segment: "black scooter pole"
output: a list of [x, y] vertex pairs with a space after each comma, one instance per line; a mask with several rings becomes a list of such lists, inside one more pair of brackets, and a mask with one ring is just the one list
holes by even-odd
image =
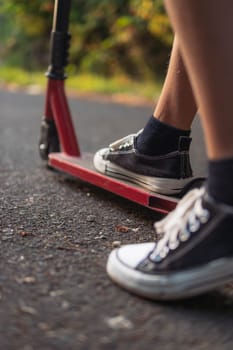
[[[51, 104], [51, 96], [55, 94], [54, 103], [58, 105], [58, 98], [54, 91], [59, 91], [59, 98], [63, 103], [64, 114], [61, 118], [71, 119], [64, 91], [64, 86], [62, 83], [65, 78], [66, 80], [65, 67], [67, 66], [68, 60], [70, 41], [71, 36], [68, 32], [71, 0], [55, 0], [53, 16], [53, 22], [50, 43], [50, 51], [49, 66], [46, 75], [48, 79], [45, 107], [45, 115], [42, 119], [39, 144], [39, 151], [42, 159], [48, 161], [48, 154], [56, 152], [60, 152], [60, 143], [56, 125], [55, 126], [54, 111]], [[74, 133], [70, 130], [73, 127], [69, 127], [69, 132], [73, 135], [72, 139], [76, 140]], [[79, 154], [78, 150], [75, 154]], [[70, 126], [71, 122], [70, 120], [69, 125]]]
[[55, 0], [53, 20], [53, 25], [51, 34], [50, 53], [50, 62], [48, 70], [46, 74], [48, 78], [59, 80], [63, 80], [66, 78], [65, 69], [68, 63], [69, 49], [71, 36], [68, 32], [70, 11], [71, 4], [71, 0]]

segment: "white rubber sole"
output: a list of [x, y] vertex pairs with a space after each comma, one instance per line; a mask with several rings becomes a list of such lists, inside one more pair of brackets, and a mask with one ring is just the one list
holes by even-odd
[[110, 255], [107, 264], [107, 272], [112, 280], [125, 289], [137, 295], [156, 300], [173, 300], [191, 297], [217, 288], [233, 280], [233, 258], [224, 258], [216, 260], [199, 268], [191, 269], [185, 271], [172, 273], [165, 275], [159, 275], [146, 274], [129, 267], [119, 260], [116, 248]]
[[96, 170], [100, 172], [109, 176], [132, 182], [136, 184], [153, 192], [166, 195], [174, 195], [180, 193], [184, 186], [188, 184], [193, 178], [192, 177], [185, 179], [158, 178], [146, 176], [134, 173], [123, 168], [109, 161], [103, 159], [103, 155], [105, 154], [108, 149], [104, 148], [106, 149], [102, 149], [96, 153], [93, 160]]

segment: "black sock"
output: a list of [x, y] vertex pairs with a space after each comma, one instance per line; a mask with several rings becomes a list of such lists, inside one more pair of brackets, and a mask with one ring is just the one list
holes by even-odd
[[171, 126], [160, 121], [152, 116], [151, 117], [142, 132], [137, 138], [136, 143], [136, 147], [139, 152], [146, 155], [152, 156], [163, 155], [178, 149], [179, 141], [180, 136], [190, 136], [190, 130], [182, 130]]
[[233, 158], [226, 159], [215, 161], [208, 161], [208, 172], [207, 189], [210, 195], [215, 199], [223, 203], [233, 206]]

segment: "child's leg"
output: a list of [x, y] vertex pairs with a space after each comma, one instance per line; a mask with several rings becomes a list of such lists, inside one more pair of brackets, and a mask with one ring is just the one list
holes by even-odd
[[233, 205], [233, 188], [232, 184], [233, 172], [233, 122], [232, 99], [233, 73], [233, 47], [232, 43], [233, 27], [232, 17], [233, 11], [233, 2], [230, 0], [225, 0], [221, 2], [217, 0], [193, 1], [181, 0], [165, 0], [175, 30], [179, 39], [179, 43], [198, 103], [200, 110], [209, 160], [208, 189], [211, 195], [215, 198], [223, 202]]
[[232, 15], [233, 13], [233, 2], [229, 0], [220, 1], [216, 0], [195, 1], [185, 0], [164, 0], [175, 30], [179, 38], [179, 42], [196, 97], [200, 111], [204, 130], [208, 155], [210, 159], [217, 159], [227, 157], [233, 157], [233, 138], [232, 136], [233, 128], [232, 94], [233, 78], [233, 47], [232, 43], [233, 27]]
[[180, 49], [178, 45], [178, 41], [175, 37], [169, 65], [166, 77], [161, 94], [155, 109], [153, 115], [160, 120], [160, 121], [182, 130], [190, 130], [193, 119], [197, 111], [197, 107], [184, 63], [181, 54]]
[[156, 232], [164, 237], [157, 243], [149, 243], [129, 245], [113, 251], [108, 260], [107, 269], [108, 273], [113, 280], [125, 288], [139, 295], [156, 299], [175, 299], [191, 296], [214, 289], [228, 282], [233, 280], [233, 236], [232, 232], [233, 222], [233, 136], [232, 97], [233, 75], [233, 45], [231, 40], [233, 35], [233, 23], [232, 19], [233, 7], [233, 0], [165, 0], [180, 45], [182, 56], [184, 60], [201, 114], [209, 160], [208, 187], [192, 191], [183, 198], [175, 210], [163, 220], [155, 224]]
[[154, 117], [151, 116], [148, 122], [141, 133], [131, 135], [97, 152], [94, 159], [94, 164], [97, 170], [110, 176], [123, 178], [147, 188], [152, 191], [167, 194], [174, 194], [179, 193], [182, 189], [192, 178], [192, 171], [189, 158], [190, 134], [190, 129], [192, 121], [196, 113], [196, 105], [190, 84], [177, 42], [175, 39], [169, 66], [163, 89], [156, 108], [154, 112]]

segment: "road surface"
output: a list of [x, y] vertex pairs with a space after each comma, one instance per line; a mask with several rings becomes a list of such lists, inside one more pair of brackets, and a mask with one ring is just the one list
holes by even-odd
[[[183, 350], [192, 349], [233, 350], [233, 286], [229, 285], [219, 290], [197, 298], [176, 303], [160, 303], [144, 300], [129, 294], [113, 284], [106, 275], [105, 268], [106, 260], [115, 240], [124, 243], [154, 240], [153, 222], [159, 219], [158, 214], [90, 185], [45, 169], [39, 158], [37, 148], [41, 116], [43, 112], [44, 97], [40, 95], [31, 95], [20, 92], [11, 93], [0, 90], [0, 228], [1, 232], [0, 241], [1, 250], [0, 267], [0, 349], [9, 350], [53, 350], [144, 349]], [[120, 137], [142, 128], [152, 112], [152, 106], [127, 106], [103, 101], [85, 100], [72, 98], [70, 102], [75, 125], [82, 150], [93, 152], [97, 149]], [[205, 175], [205, 160], [203, 143], [198, 120], [193, 129], [193, 138], [192, 161], [198, 175]], [[121, 232], [121, 226], [125, 226], [127, 232]]]

